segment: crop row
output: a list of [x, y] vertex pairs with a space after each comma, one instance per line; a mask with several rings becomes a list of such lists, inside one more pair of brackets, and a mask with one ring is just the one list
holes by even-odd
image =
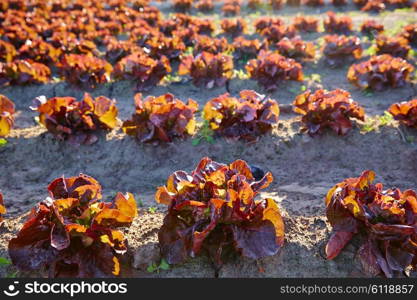
[[[168, 177], [166, 185], [156, 188], [155, 199], [158, 203], [167, 205], [168, 209], [158, 233], [160, 251], [165, 263], [173, 265], [180, 264], [195, 256], [207, 255], [217, 270], [232, 256], [241, 256], [256, 260], [277, 254], [285, 244], [285, 224], [277, 205], [273, 199], [257, 199], [257, 195], [271, 184], [273, 177], [271, 173], [262, 174], [252, 173], [252, 169], [245, 161], [237, 160], [228, 165], [216, 162], [206, 157], [201, 160], [195, 170], [190, 173], [178, 170]], [[48, 187], [49, 196], [32, 209], [25, 223], [16, 236], [9, 241], [8, 250], [13, 263], [20, 271], [34, 271], [47, 270], [49, 277], [104, 277], [119, 276], [122, 267], [119, 259], [127, 252], [126, 240], [120, 228], [129, 227], [138, 215], [135, 198], [131, 193], [117, 193], [113, 201], [104, 203], [100, 184], [94, 178], [81, 174], [75, 177], [54, 179]], [[384, 189], [381, 183], [373, 184], [375, 173], [369, 170], [364, 172], [357, 178], [349, 178], [337, 184], [329, 190], [325, 199], [327, 219], [334, 228], [326, 247], [327, 260], [335, 258], [355, 235], [361, 242], [357, 255], [362, 263], [365, 272], [375, 277], [381, 273], [390, 278], [417, 266], [417, 196], [414, 190]], [[0, 193], [0, 223], [6, 210]]]
[[[31, 11], [38, 8], [45, 9], [49, 11], [65, 11], [80, 10], [83, 8], [97, 7], [103, 9], [121, 9], [127, 7], [137, 9], [149, 5], [150, 0], [133, 0], [129, 1], [123, 0], [112, 0], [105, 4], [91, 0], [86, 1], [78, 0], [57, 0], [46, 3], [39, 0], [2, 0], [0, 3], [0, 11], [4, 11], [8, 9], [14, 9], [24, 11]], [[239, 14], [244, 1], [240, 0], [224, 0], [220, 1], [216, 0], [172, 0], [172, 9], [178, 12], [189, 12], [193, 7], [204, 14], [214, 10], [214, 3], [221, 2], [223, 13], [227, 16], [233, 16]], [[317, 7], [326, 5], [326, 0], [248, 0], [246, 5], [249, 10], [257, 10], [268, 6], [274, 10], [280, 10], [284, 5], [293, 6], [297, 6], [304, 5], [312, 7]], [[364, 11], [372, 11], [379, 12], [387, 8], [390, 9], [417, 7], [416, 4], [409, 0], [353, 0], [353, 3]], [[348, 4], [348, 0], [331, 0], [330, 3], [336, 7], [344, 6]], [[166, 0], [161, 0], [157, 2], [166, 2]]]
[[[100, 130], [106, 131], [115, 129], [118, 123], [116, 101], [103, 96], [93, 98], [87, 92], [81, 102], [71, 97], [56, 97], [48, 99], [42, 96], [35, 99], [36, 106], [31, 108], [39, 113], [39, 122], [51, 133], [61, 140], [67, 140], [74, 144], [91, 144], [97, 141], [96, 133]], [[213, 134], [236, 140], [241, 139], [251, 142], [255, 141], [262, 135], [270, 131], [278, 122], [280, 111], [277, 101], [251, 90], [243, 90], [238, 97], [234, 97], [227, 93], [209, 100], [205, 105], [202, 111], [202, 116], [205, 123], [201, 131], [207, 131], [203, 134], [206, 138]], [[156, 97], [151, 95], [145, 98], [139, 93], [134, 96], [135, 111], [130, 118], [122, 123], [122, 130], [127, 134], [134, 137], [141, 142], [171, 142], [176, 138], [185, 138], [196, 134], [198, 127], [195, 114], [198, 110], [198, 104], [190, 98], [186, 103], [171, 94], [166, 94]], [[321, 133], [328, 128], [340, 135], [345, 135], [352, 127], [352, 119], [365, 120], [365, 110], [357, 102], [353, 101], [350, 94], [346, 91], [339, 89], [331, 91], [321, 89], [314, 92], [309, 90], [297, 96], [293, 103], [293, 111], [302, 116], [301, 120], [303, 125], [301, 130], [313, 135]], [[394, 118], [407, 126], [417, 128], [417, 99], [406, 102], [396, 103], [391, 105], [388, 111]], [[15, 109], [13, 102], [5, 96], [0, 95], [0, 136], [7, 136], [13, 126]]]
[[[119, 0], [105, 8], [94, 1], [88, 1], [67, 7], [63, 4], [43, 7], [35, 1], [31, 10], [18, 1], [0, 13], [0, 85], [14, 85], [51, 82], [55, 73], [71, 84], [87, 89], [114, 80], [132, 80], [137, 83], [137, 91], [149, 90], [163, 80], [170, 80], [177, 75], [189, 75], [195, 85], [210, 88], [224, 85], [243, 64], [250, 78], [256, 80], [266, 90], [274, 90], [282, 80], [303, 80], [303, 64], [316, 59], [316, 44], [302, 40], [298, 35], [303, 32], [316, 32], [320, 30], [319, 20], [313, 17], [297, 16], [289, 26], [280, 17], [260, 17], [254, 21], [255, 36], [247, 36], [247, 22], [242, 18], [221, 20], [221, 36], [212, 37], [217, 29], [212, 21], [183, 14], [178, 14], [166, 19], [156, 7], [135, 3], [131, 6]], [[385, 35], [383, 26], [371, 20], [365, 20], [360, 29], [363, 35], [373, 39], [372, 53], [376, 55], [360, 65], [352, 65], [347, 78], [360, 87], [380, 89], [387, 86], [401, 86], [409, 79], [413, 68], [406, 60], [410, 55], [413, 46], [417, 46], [417, 24], [406, 25], [398, 35], [391, 37]], [[364, 51], [359, 37], [349, 35], [354, 32], [352, 18], [329, 12], [322, 24], [327, 35], [319, 45], [326, 61], [332, 68], [352, 63], [361, 58]], [[377, 71], [372, 70], [376, 63]]]

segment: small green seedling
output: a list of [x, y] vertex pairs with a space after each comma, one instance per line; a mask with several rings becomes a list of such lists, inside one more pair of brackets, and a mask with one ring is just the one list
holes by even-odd
[[205, 140], [208, 143], [212, 144], [215, 142], [214, 137], [214, 133], [212, 129], [211, 129], [208, 121], [206, 120], [205, 120], [198, 133], [198, 136], [192, 140], [192, 145], [195, 146], [199, 145], [201, 142], [201, 141]]
[[158, 266], [158, 264], [154, 262], [150, 263], [147, 269], [147, 272], [152, 273], [156, 272], [157, 273], [159, 274], [160, 270], [162, 270], [166, 271], [170, 269], [170, 265], [167, 263], [165, 259], [162, 259]]
[[148, 210], [148, 212], [153, 214], [154, 212], [155, 214], [158, 208], [156, 207], [149, 207]]
[[367, 133], [377, 129], [379, 127], [385, 126], [389, 124], [393, 120], [393, 116], [387, 111], [385, 111], [383, 115], [379, 116], [375, 116], [374, 118], [367, 118], [367, 121], [361, 128], [362, 131]]
[[321, 80], [321, 75], [317, 73], [315, 73], [311, 75], [311, 80], [314, 82], [321, 83], [322, 79]]
[[4, 267], [12, 264], [11, 261], [4, 257], [0, 257], [0, 267]]
[[[4, 257], [0, 257], [0, 268], [5, 268], [11, 265], [13, 263], [10, 260]], [[5, 277], [8, 278], [16, 278], [18, 274], [18, 271], [15, 271], [7, 273]]]
[[371, 131], [375, 130], [374, 124], [372, 123], [366, 123], [368, 124], [364, 124], [361, 129], [363, 131], [367, 133], [371, 132]]
[[6, 146], [8, 143], [8, 141], [6, 139], [0, 138], [0, 147]]
[[172, 75], [173, 74], [167, 74], [166, 76], [165, 74], [164, 80], [165, 82], [170, 83], [178, 83], [182, 81], [181, 77], [176, 74]]
[[249, 74], [243, 70], [241, 69], [237, 70], [234, 70], [233, 78], [237, 78], [241, 80], [249, 79]]
[[386, 112], [385, 110], [384, 115], [378, 117], [379, 122], [380, 126], [385, 126], [390, 123], [393, 119], [393, 117], [387, 110]]
[[15, 272], [11, 272], [6, 275], [6, 278], [17, 278], [19, 272], [17, 271], [13, 271]]
[[376, 55], [376, 50], [377, 50], [375, 46], [371, 46], [365, 50], [364, 53], [367, 56], [372, 56]]

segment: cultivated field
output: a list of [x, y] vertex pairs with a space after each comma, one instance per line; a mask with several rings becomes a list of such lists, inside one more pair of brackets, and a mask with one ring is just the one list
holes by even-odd
[[[303, 40], [313, 42], [316, 50], [315, 58], [301, 61], [304, 77], [301, 81], [282, 80], [274, 90], [268, 90], [249, 76], [245, 68], [248, 59], [235, 59], [233, 76], [226, 85], [210, 88], [196, 86], [188, 76], [178, 74], [179, 59], [171, 60], [172, 72], [154, 87], [142, 92], [143, 96], [159, 96], [169, 92], [185, 102], [190, 98], [200, 105], [196, 113], [197, 127], [203, 126], [202, 110], [207, 101], [227, 92], [236, 97], [242, 89], [254, 90], [277, 101], [280, 108], [279, 122], [272, 126], [272, 130], [250, 142], [218, 136], [210, 143], [197, 131], [194, 137], [175, 139], [170, 143], [158, 142], [142, 143], [122, 131], [122, 121], [129, 119], [134, 112], [134, 96], [137, 91], [137, 80], [112, 80], [92, 88], [70, 84], [61, 77], [58, 68], [51, 67], [53, 77], [48, 83], [23, 85], [6, 84], [0, 88], [0, 93], [14, 102], [16, 111], [14, 126], [6, 138], [7, 144], [0, 148], [0, 187], [7, 211], [0, 229], [0, 257], [9, 258], [7, 242], [17, 234], [30, 210], [48, 196], [47, 185], [53, 180], [63, 175], [69, 177], [84, 173], [96, 178], [102, 186], [105, 200], [111, 200], [118, 191], [134, 193], [140, 214], [130, 227], [122, 229], [127, 239], [128, 250], [121, 260], [122, 267], [121, 276], [134, 277], [364, 277], [372, 276], [364, 272], [357, 254], [360, 243], [355, 237], [334, 260], [326, 260], [325, 248], [333, 229], [327, 220], [324, 198], [331, 187], [349, 177], [357, 177], [365, 170], [373, 170], [376, 174], [376, 182], [382, 182], [386, 188], [417, 189], [417, 129], [405, 126], [384, 113], [392, 104], [417, 98], [415, 70], [404, 85], [397, 88], [387, 87], [380, 91], [358, 88], [345, 77], [351, 64], [367, 61], [375, 52], [374, 39], [360, 32], [359, 28], [364, 21], [371, 19], [384, 26], [386, 35], [391, 37], [400, 34], [406, 24], [417, 24], [417, 12], [411, 8], [392, 9], [388, 6], [380, 13], [364, 12], [353, 3], [338, 7], [326, 2], [324, 6], [311, 7], [304, 4], [296, 7], [285, 5], [276, 11], [263, 2], [256, 10], [249, 9], [243, 0], [239, 16], [247, 22], [246, 38], [264, 40], [264, 36], [254, 29], [255, 20], [263, 16], [279, 17], [289, 26], [296, 16], [311, 16], [320, 19], [319, 32], [296, 32]], [[155, 201], [156, 188], [165, 184], [169, 175], [177, 170], [192, 171], [205, 155], [220, 163], [230, 163], [238, 158], [273, 174], [274, 181], [261, 192], [259, 198], [271, 198], [278, 204], [285, 224], [285, 242], [278, 254], [258, 260], [241, 257], [228, 260], [219, 271], [215, 272], [208, 258], [201, 256], [159, 272], [149, 272], [148, 264], [160, 261], [158, 234], [168, 207]], [[47, 98], [68, 96], [82, 99], [85, 90], [95, 97], [104, 96], [117, 101], [119, 121], [114, 129], [98, 133], [98, 140], [91, 145], [75, 145], [59, 139], [48, 131], [36, 118], [39, 114], [29, 108], [34, 98], [43, 95]], [[365, 120], [354, 120], [352, 129], [345, 135], [339, 135], [329, 128], [314, 136], [302, 131], [301, 116], [293, 111], [292, 104], [296, 96], [309, 89], [346, 90], [365, 111]], [[323, 55], [324, 35], [329, 34], [322, 29], [321, 21], [327, 18], [327, 11], [350, 17], [353, 23], [353, 31], [347, 35], [359, 37], [363, 50], [362, 56], [335, 67], [330, 66]], [[223, 36], [220, 24], [225, 17], [222, 11], [223, 1], [214, 1], [214, 11], [203, 13], [194, 8], [184, 12], [197, 18], [208, 18], [216, 28], [212, 35]], [[20, 271], [13, 265], [0, 267], [0, 276], [46, 276], [42, 270], [31, 272]], [[173, 18], [173, 4], [168, 1], [147, 4], [159, 9], [164, 20]], [[407, 62], [416, 68], [417, 52], [415, 45], [406, 56]], [[105, 45], [99, 45], [98, 52], [105, 53]], [[125, 40], [128, 33], [124, 32], [117, 36]], [[200, 143], [195, 142], [196, 137], [201, 137]], [[234, 40], [227, 36], [230, 43]]]

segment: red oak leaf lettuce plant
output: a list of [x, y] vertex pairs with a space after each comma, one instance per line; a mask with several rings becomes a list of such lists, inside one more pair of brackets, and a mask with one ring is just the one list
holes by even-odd
[[[408, 40], [411, 45], [415, 47], [417, 47], [417, 23], [412, 23], [414, 24], [411, 24], [404, 26], [400, 35], [401, 36]], [[417, 3], [416, 6], [417, 8]]]
[[148, 91], [159, 83], [167, 74], [171, 72], [171, 67], [168, 59], [164, 55], [159, 59], [154, 59], [142, 52], [136, 52], [121, 59], [114, 68], [114, 76], [118, 79], [132, 80], [137, 82], [137, 91]]
[[95, 57], [91, 55], [86, 55], [68, 54], [63, 56], [62, 60], [57, 64], [63, 77], [64, 77], [66, 81], [74, 85], [78, 86], [82, 88], [95, 88], [98, 84], [106, 83], [110, 81], [110, 76], [113, 69], [111, 65], [106, 61], [102, 59]]
[[226, 52], [232, 52], [233, 50], [233, 45], [229, 43], [227, 39], [223, 37], [224, 38], [214, 38], [204, 35], [199, 35], [195, 37], [193, 53], [195, 56], [203, 52], [208, 52], [214, 54], [216, 54]]
[[393, 88], [405, 86], [410, 79], [411, 75], [415, 68], [405, 60], [401, 58], [396, 58], [384, 53], [384, 55], [374, 56], [367, 61], [352, 65], [349, 69], [347, 75], [348, 80], [360, 88], [380, 91], [388, 87], [393, 87]]
[[162, 256], [171, 264], [183, 263], [187, 258], [205, 254], [210, 258], [217, 271], [229, 255], [237, 254], [253, 259], [258, 259], [277, 254], [284, 242], [284, 223], [276, 203], [271, 199], [255, 200], [258, 193], [269, 185], [273, 180], [272, 174], [268, 172], [261, 180], [256, 182], [246, 161], [237, 160], [228, 165], [215, 162], [205, 156], [200, 162], [194, 171], [189, 174], [183, 171], [177, 171], [170, 175], [166, 185], [158, 188], [155, 196], [156, 202], [168, 205], [168, 212], [158, 234], [161, 252]]
[[280, 41], [282, 39], [286, 37], [291, 38], [295, 37], [296, 33], [295, 27], [291, 25], [290, 26], [282, 25], [276, 25], [272, 24], [261, 31], [260, 34], [270, 43], [276, 43]]
[[49, 196], [32, 210], [22, 228], [9, 243], [9, 254], [14, 265], [19, 269], [25, 271], [38, 271], [43, 268], [48, 271], [49, 277], [113, 277], [120, 274], [120, 258], [127, 250], [123, 233], [117, 229], [123, 227], [129, 227], [137, 214], [136, 202], [132, 194], [128, 193], [124, 195], [118, 192], [112, 202], [102, 202], [102, 190], [100, 185], [95, 179], [81, 173], [79, 176], [67, 178], [62, 177], [54, 180], [48, 187]]
[[39, 38], [38, 40], [26, 42], [18, 51], [19, 58], [24, 59], [30, 59], [36, 62], [42, 63], [46, 65], [49, 65], [57, 62], [59, 57], [61, 54], [60, 50], [55, 48], [49, 43], [46, 42]]
[[339, 67], [360, 58], [363, 51], [360, 38], [355, 36], [333, 35], [328, 35], [324, 37], [325, 43], [322, 50], [325, 57], [326, 63], [333, 67]]
[[285, 38], [281, 39], [275, 46], [279, 53], [284, 56], [290, 58], [301, 61], [307, 61], [315, 59], [315, 48], [314, 43], [310, 42], [306, 42], [299, 37], [296, 37], [291, 39]]
[[235, 16], [240, 14], [241, 6], [241, 0], [225, 0], [222, 9], [222, 11], [225, 16]]
[[246, 21], [242, 18], [237, 18], [235, 19], [223, 19], [221, 22], [221, 27], [224, 33], [234, 38], [241, 35], [245, 33], [247, 25]]
[[246, 67], [251, 79], [257, 80], [259, 85], [263, 86], [267, 91], [271, 91], [277, 89], [280, 82], [288, 80], [302, 81], [303, 77], [302, 66], [294, 60], [280, 55], [279, 53], [261, 50], [257, 58], [249, 61]]
[[409, 127], [417, 128], [417, 99], [413, 99], [413, 100], [401, 102], [402, 103], [395, 103], [391, 105], [388, 111], [394, 118], [394, 119], [399, 121], [400, 123], [405, 125]]
[[351, 17], [347, 16], [337, 16], [334, 12], [330, 11], [328, 12], [327, 13], [327, 18], [324, 19], [323, 23], [325, 31], [331, 33], [343, 34], [347, 35], [351, 33], [353, 29], [353, 23]]
[[272, 26], [280, 26], [285, 24], [284, 20], [280, 18], [276, 17], [263, 16], [265, 17], [260, 17], [255, 20], [253, 25], [255, 28], [257, 33], [262, 33], [262, 31]]
[[293, 24], [294, 28], [299, 31], [304, 32], [318, 32], [319, 30], [319, 19], [309, 16], [296, 16], [294, 19]]
[[39, 120], [42, 125], [46, 127], [48, 131], [55, 135], [59, 139], [68, 141], [74, 144], [91, 144], [97, 141], [98, 137], [94, 134], [99, 130], [111, 130], [115, 128], [117, 124], [117, 117], [118, 111], [115, 104], [115, 100], [111, 100], [103, 96], [93, 98], [86, 92], [82, 101], [77, 102], [75, 98], [69, 97], [56, 97], [48, 99], [42, 96], [37, 98], [38, 106], [33, 109], [39, 112]]
[[195, 86], [210, 88], [224, 86], [228, 80], [233, 76], [233, 60], [231, 56], [220, 53], [214, 54], [207, 52], [202, 52], [195, 57], [191, 56], [187, 56], [182, 59], [178, 73], [180, 75], [190, 75]]
[[302, 115], [303, 131], [307, 131], [311, 135], [320, 133], [326, 128], [330, 128], [338, 134], [341, 135], [345, 135], [352, 127], [351, 118], [355, 118], [363, 121], [365, 117], [364, 110], [357, 102], [353, 101], [349, 92], [339, 89], [328, 91], [321, 89], [313, 93], [309, 90], [297, 96], [293, 103], [295, 112]]
[[204, 119], [208, 121], [212, 130], [219, 135], [235, 139], [243, 139], [247, 141], [256, 141], [260, 135], [264, 134], [270, 131], [273, 125], [277, 124], [279, 115], [279, 107], [276, 101], [259, 94], [251, 90], [242, 90], [239, 97], [232, 97], [227, 93], [208, 101], [205, 106], [203, 112]]
[[267, 49], [267, 44], [268, 43], [259, 41], [258, 39], [250, 40], [241, 36], [234, 39], [233, 44], [235, 51], [234, 50], [233, 55], [237, 60], [241, 59], [244, 61], [248, 60], [246, 59], [251, 59], [256, 58], [260, 50], [265, 49], [263, 50]]
[[34, 62], [30, 60], [15, 60], [8, 63], [0, 63], [0, 86], [5, 85], [17, 85], [36, 84], [47, 83], [50, 79], [51, 74], [51, 70], [47, 66], [43, 64]]
[[376, 36], [384, 31], [384, 25], [377, 22], [378, 21], [372, 20], [366, 20], [361, 24], [360, 28], [360, 32], [363, 34], [367, 35], [367, 36], [372, 38]]
[[411, 48], [407, 39], [403, 37], [399, 36], [395, 37], [390, 37], [381, 34], [377, 36], [375, 40], [376, 44], [376, 54], [389, 54], [395, 57], [407, 58], [409, 52]]
[[153, 142], [155, 141], [170, 142], [175, 138], [184, 138], [195, 133], [196, 125], [194, 114], [198, 108], [198, 104], [190, 98], [186, 104], [171, 94], [165, 94], [158, 97], [150, 96], [143, 99], [141, 94], [139, 93], [134, 96], [136, 110], [131, 119], [124, 122], [122, 128], [125, 133], [135, 137], [141, 142]]
[[384, 190], [381, 183], [373, 184], [375, 172], [366, 170], [357, 178], [349, 178], [337, 184], [329, 190], [325, 199], [327, 219], [334, 228], [326, 247], [327, 258], [332, 259], [336, 257], [354, 236], [359, 236], [361, 244], [357, 253], [365, 272], [375, 276], [382, 273], [387, 277], [393, 277], [398, 272], [402, 272], [410, 266], [415, 268], [417, 263], [417, 196], [414, 190], [401, 191], [397, 188]]

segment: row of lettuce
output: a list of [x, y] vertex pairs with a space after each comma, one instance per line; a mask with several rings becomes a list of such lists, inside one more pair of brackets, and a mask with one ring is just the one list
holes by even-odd
[[[285, 6], [292, 7], [299, 7], [303, 5], [306, 6], [316, 8], [325, 6], [326, 4], [330, 4], [335, 7], [343, 7], [348, 5], [349, 0], [333, 0], [329, 1], [321, 0], [249, 0], [245, 3], [241, 0], [225, 0], [221, 1], [211, 0], [173, 0], [171, 5], [173, 10], [177, 12], [188, 13], [194, 9], [201, 13], [210, 13], [214, 11], [215, 7], [214, 2], [221, 4], [221, 11], [224, 16], [236, 16], [241, 14], [241, 8], [246, 8], [251, 12], [263, 9], [271, 9], [275, 11], [282, 10]], [[413, 8], [417, 11], [417, 5], [415, 2], [407, 0], [355, 0], [351, 1], [363, 12], [370, 12], [379, 13], [384, 11], [387, 9], [394, 9]], [[148, 1], [146, 0], [138, 0], [141, 1]]]
[[[207, 134], [230, 139], [254, 142], [261, 136], [270, 132], [279, 123], [280, 108], [277, 101], [251, 90], [242, 90], [237, 98], [227, 93], [211, 99], [205, 104], [202, 113], [203, 123], [197, 122], [198, 103], [190, 98], [187, 103], [168, 93], [157, 97], [153, 96], [144, 97], [139, 93], [134, 96], [135, 111], [131, 118], [122, 122], [117, 118], [118, 112], [116, 101], [103, 96], [94, 98], [86, 92], [81, 102], [72, 97], [55, 97], [48, 99], [42, 95], [35, 99], [35, 105], [30, 108], [39, 113], [38, 122], [42, 125], [59, 140], [66, 140], [73, 144], [94, 144], [98, 139], [97, 133], [101, 131], [111, 131], [120, 125], [125, 134], [135, 137], [140, 143], [157, 142], [164, 143], [193, 136], [204, 130]], [[345, 135], [353, 126], [352, 118], [365, 122], [365, 109], [351, 98], [350, 92], [340, 89], [329, 91], [320, 89], [313, 92], [309, 90], [297, 96], [293, 102], [293, 111], [301, 115], [302, 131], [314, 136], [330, 129], [339, 135]], [[417, 128], [417, 99], [392, 104], [387, 112], [405, 126]], [[10, 132], [14, 124], [15, 107], [13, 102], [4, 95], [0, 95], [0, 137], [6, 137]]]
[[[222, 164], [205, 157], [191, 173], [176, 171], [168, 177], [166, 185], [156, 188], [155, 199], [158, 203], [167, 205], [168, 209], [158, 233], [158, 237], [161, 256], [170, 265], [182, 264], [195, 256], [207, 255], [217, 271], [231, 258], [240, 256], [256, 260], [275, 255], [285, 246], [285, 221], [274, 199], [259, 199], [258, 194], [272, 183], [273, 177], [270, 172], [256, 178], [249, 165], [244, 160], [237, 160], [229, 164]], [[49, 196], [32, 209], [20, 231], [9, 241], [8, 250], [13, 264], [21, 271], [46, 272], [49, 277], [109, 277], [122, 275], [128, 266], [121, 263], [128, 246], [123, 231], [131, 226], [138, 214], [135, 198], [131, 193], [118, 193], [110, 203], [103, 201], [101, 185], [92, 177], [81, 174], [75, 177], [54, 179], [48, 187]], [[385, 189], [381, 183], [374, 184], [375, 172], [366, 170], [358, 178], [349, 178], [337, 184], [328, 191], [325, 201], [327, 218], [333, 229], [326, 247], [327, 260], [338, 256], [354, 237], [359, 243], [356, 258], [360, 260], [365, 273], [372, 276], [384, 275], [391, 278], [417, 267], [417, 194], [412, 190], [401, 191], [397, 188]], [[0, 223], [6, 211], [2, 196], [0, 196]]]

